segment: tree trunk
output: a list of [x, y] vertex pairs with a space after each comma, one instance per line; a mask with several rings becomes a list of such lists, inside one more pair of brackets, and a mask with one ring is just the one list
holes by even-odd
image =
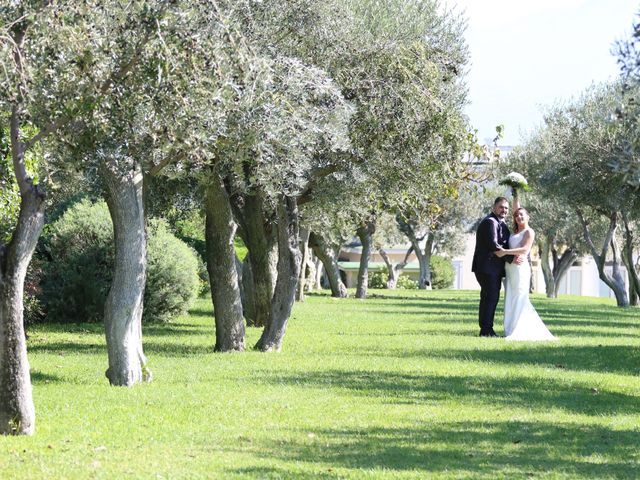
[[207, 264], [211, 289], [211, 296], [214, 308], [216, 335], [215, 351], [227, 352], [232, 351], [245, 351], [245, 332], [242, 303], [236, 263], [236, 257], [234, 243], [236, 228], [228, 196], [222, 181], [218, 175], [214, 175], [206, 188], [205, 202], [206, 220], [206, 242]]
[[538, 242], [540, 253], [540, 259], [545, 285], [546, 296], [549, 298], [557, 298], [557, 288], [554, 275], [549, 260], [551, 240], [545, 238]]
[[396, 221], [400, 231], [409, 239], [412, 248], [415, 253], [419, 266], [419, 276], [418, 289], [431, 289], [431, 275], [430, 262], [433, 246], [433, 239], [432, 235], [427, 234], [427, 243], [423, 252], [419, 244], [420, 240], [415, 233], [414, 226], [405, 220], [400, 215], [396, 215]]
[[[249, 260], [251, 267], [252, 288], [255, 308], [252, 325], [258, 327], [262, 327], [269, 324], [271, 312], [271, 303], [275, 284], [272, 271], [273, 257], [273, 251], [275, 243], [271, 222], [265, 218], [265, 206], [261, 194], [247, 195], [237, 199], [234, 210], [235, 216], [241, 227], [239, 232], [249, 252]], [[238, 207], [236, 203], [242, 203], [242, 206]]]
[[307, 265], [309, 261], [310, 254], [309, 253], [309, 242], [310, 230], [305, 228], [300, 230], [300, 238], [302, 258], [301, 260], [300, 273], [296, 295], [296, 301], [304, 302], [305, 298], [305, 289], [307, 281]]
[[356, 292], [355, 297], [361, 299], [365, 299], [367, 295], [368, 279], [368, 266], [371, 254], [373, 241], [372, 240], [372, 236], [375, 232], [376, 227], [375, 218], [366, 221], [358, 228], [356, 232], [361, 242], [362, 250], [358, 275]]
[[555, 298], [557, 298], [561, 280], [564, 277], [578, 257], [578, 255], [575, 251], [571, 249], [566, 249], [563, 253], [561, 257], [557, 257], [557, 253], [554, 253], [554, 268], [553, 272], [554, 282], [554, 292]]
[[135, 160], [121, 157], [110, 159], [101, 165], [101, 170], [106, 186], [106, 199], [112, 219], [114, 230], [115, 262], [113, 280], [105, 304], [104, 317], [109, 366], [105, 374], [113, 386], [128, 386], [145, 381], [150, 381], [152, 376], [146, 365], [146, 358], [143, 352], [141, 319], [143, 310], [143, 300], [146, 278], [146, 235], [143, 199], [143, 176], [140, 165]]
[[[619, 259], [617, 255], [617, 247], [615, 243], [615, 233], [617, 229], [618, 213], [614, 211], [610, 216], [610, 224], [600, 254], [593, 242], [588, 225], [580, 209], [575, 209], [583, 228], [584, 238], [590, 249], [593, 257], [596, 262], [600, 279], [608, 286], [612, 289], [616, 298], [617, 306], [622, 307], [630, 306], [623, 278], [620, 273], [619, 264]], [[607, 274], [605, 269], [607, 253], [610, 246], [612, 247], [613, 259], [613, 264], [612, 275]]]
[[284, 197], [279, 200], [277, 209], [278, 225], [278, 248], [277, 279], [272, 304], [271, 323], [266, 326], [260, 339], [256, 345], [257, 349], [264, 351], [280, 351], [288, 322], [294, 302], [296, 287], [298, 282], [301, 259], [301, 253], [299, 247], [299, 220], [296, 198]]
[[249, 257], [251, 253], [248, 253], [242, 263], [242, 273], [241, 277], [242, 285], [241, 291], [242, 297], [243, 314], [248, 326], [257, 326], [255, 323], [255, 314], [256, 310], [255, 303], [255, 292], [253, 276], [251, 269], [251, 265]]
[[[348, 293], [346, 287], [342, 281], [334, 251], [328, 246], [323, 238], [314, 232], [310, 232], [309, 240], [309, 244], [316, 256], [324, 267], [330, 286], [333, 297], [340, 298], [344, 298], [348, 297]], [[321, 272], [321, 268], [317, 268], [317, 272]]]
[[384, 248], [381, 247], [377, 250], [385, 263], [388, 272], [386, 285], [387, 289], [395, 289], [397, 284], [397, 280], [399, 275], [397, 268], [396, 270], [397, 265], [394, 265], [390, 260]]
[[[557, 298], [561, 280], [566, 274], [571, 266], [578, 257], [577, 253], [571, 248], [566, 249], [560, 257], [555, 247], [553, 246], [554, 238], [541, 238], [538, 244], [540, 252], [540, 258], [545, 284], [545, 290], [548, 298]], [[551, 266], [549, 259], [550, 255], [553, 262]]]
[[618, 306], [626, 307], [629, 306], [629, 299], [623, 276], [620, 268], [621, 266], [621, 260], [619, 254], [619, 249], [615, 237], [611, 239], [612, 262], [612, 272], [611, 277], [615, 286], [614, 292]]
[[0, 245], [0, 434], [31, 435], [35, 430], [35, 414], [23, 319], [23, 291], [26, 272], [44, 224], [45, 194], [39, 187], [29, 184], [21, 193], [20, 215], [9, 245]]
[[629, 289], [630, 304], [636, 306], [639, 304], [640, 292], [640, 280], [634, 260], [634, 251], [633, 247], [634, 243], [633, 232], [630, 226], [626, 213], [623, 213], [622, 217], [623, 219], [625, 243], [623, 249], [623, 260], [628, 273]]
[[418, 289], [431, 289], [431, 273], [430, 264], [432, 240], [427, 242], [427, 244], [424, 250], [420, 247], [418, 238], [412, 233], [409, 237], [419, 265], [419, 274]]
[[[314, 280], [313, 289], [318, 290], [322, 288], [321, 283], [322, 274], [323, 274], [324, 265], [321, 259], [314, 253], [316, 256], [314, 263], [315, 272], [314, 275]], [[346, 289], [343, 283], [344, 294], [347, 295]], [[338, 279], [341, 281], [339, 274], [338, 270]]]

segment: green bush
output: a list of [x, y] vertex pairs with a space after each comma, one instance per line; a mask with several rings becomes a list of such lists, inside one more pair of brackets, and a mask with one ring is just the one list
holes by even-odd
[[56, 221], [50, 225], [44, 237], [45, 249], [51, 261], [42, 264], [41, 293], [41, 302], [46, 313], [46, 319], [53, 322], [78, 321], [96, 322], [102, 320], [104, 304], [111, 280], [113, 261], [113, 240], [112, 223], [105, 203], [92, 204], [85, 199], [71, 207]]
[[388, 274], [384, 271], [378, 271], [373, 272], [369, 274], [368, 279], [368, 288], [377, 289], [383, 289], [387, 288], [387, 280]]
[[[103, 201], [93, 204], [88, 201], [81, 201], [73, 206], [48, 229], [44, 243], [49, 261], [43, 263], [40, 299], [46, 314], [46, 320], [56, 322], [92, 322], [101, 321], [106, 297], [111, 282], [114, 259], [113, 252], [113, 229], [107, 206]], [[164, 321], [186, 310], [197, 291], [198, 285], [198, 259], [193, 250], [172, 235], [162, 220], [152, 220], [148, 227], [147, 280], [144, 298], [143, 322]]]
[[145, 291], [143, 321], [166, 321], [174, 316], [185, 312], [191, 302], [197, 294], [199, 289], [199, 259], [195, 251], [182, 241], [177, 238], [170, 232], [166, 223], [161, 220], [151, 220], [148, 228], [147, 281]]
[[452, 287], [455, 275], [454, 269], [450, 259], [440, 256], [432, 256], [430, 264], [432, 275], [432, 287], [435, 289], [447, 289]]
[[412, 279], [406, 275], [400, 275], [397, 280], [396, 285], [397, 289], [418, 289], [418, 282]]

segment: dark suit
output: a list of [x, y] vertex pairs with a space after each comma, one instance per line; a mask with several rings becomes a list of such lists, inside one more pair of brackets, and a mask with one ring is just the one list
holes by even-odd
[[[505, 261], [507, 257], [497, 257], [494, 253], [499, 247], [508, 248], [509, 230], [505, 223], [492, 212], [481, 221], [478, 227], [476, 235], [476, 242], [472, 266], [472, 270], [475, 274], [481, 289], [479, 311], [479, 322], [481, 335], [486, 335], [493, 332], [493, 327], [495, 312], [499, 299], [502, 279], [505, 275]], [[509, 262], [514, 258], [510, 257]]]

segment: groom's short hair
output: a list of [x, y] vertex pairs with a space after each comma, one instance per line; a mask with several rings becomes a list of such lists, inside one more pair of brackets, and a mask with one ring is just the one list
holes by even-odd
[[506, 201], [508, 204], [508, 200], [506, 197], [500, 196], [496, 198], [493, 204], [494, 206], [498, 205], [498, 204]]

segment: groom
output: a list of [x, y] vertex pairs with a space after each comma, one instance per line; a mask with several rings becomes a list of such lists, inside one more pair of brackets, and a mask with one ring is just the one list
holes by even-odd
[[522, 261], [518, 255], [514, 261], [514, 256], [497, 257], [494, 253], [499, 247], [508, 248], [508, 241], [510, 233], [505, 221], [509, 211], [509, 201], [504, 197], [497, 197], [494, 202], [492, 212], [481, 221], [478, 227], [476, 235], [476, 242], [473, 260], [472, 269], [481, 288], [479, 310], [480, 337], [498, 337], [493, 328], [495, 312], [499, 299], [502, 279], [505, 275], [505, 261], [514, 262], [519, 265]]

